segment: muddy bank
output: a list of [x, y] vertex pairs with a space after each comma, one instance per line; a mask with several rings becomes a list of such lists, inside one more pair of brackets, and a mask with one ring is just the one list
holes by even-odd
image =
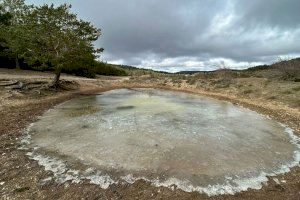
[[[34, 121], [47, 110], [60, 103], [72, 98], [82, 95], [88, 95], [117, 88], [126, 87], [156, 87], [166, 89], [176, 89], [171, 87], [164, 87], [154, 84], [150, 84], [144, 85], [126, 82], [125, 83], [108, 86], [108, 84], [103, 87], [97, 86], [93, 88], [81, 88], [80, 91], [72, 91], [65, 94], [54, 94], [50, 96], [43, 97], [35, 101], [25, 101], [13, 106], [5, 106], [5, 109], [1, 110], [0, 116], [2, 120], [0, 122], [0, 153], [1, 157], [0, 186], [0, 195], [2, 199], [8, 198], [17, 199], [79, 199], [83, 198], [92, 199], [299, 199], [300, 193], [300, 171], [299, 167], [294, 168], [288, 173], [277, 177], [279, 183], [271, 178], [268, 184], [260, 190], [251, 190], [234, 195], [215, 196], [210, 198], [205, 195], [195, 192], [191, 193], [187, 193], [177, 189], [172, 190], [164, 187], [157, 188], [152, 186], [144, 181], [138, 181], [134, 184], [112, 185], [108, 189], [104, 190], [97, 186], [86, 182], [75, 184], [69, 183], [61, 185], [52, 180], [52, 174], [46, 171], [35, 162], [31, 160], [25, 155], [26, 151], [19, 150], [20, 143], [21, 131], [30, 123]], [[299, 115], [295, 114], [288, 108], [268, 105], [264, 106], [254, 101], [249, 100], [249, 102], [220, 94], [214, 94], [187, 88], [175, 88], [178, 90], [197, 93], [232, 102], [247, 107], [260, 113], [268, 115], [279, 121], [289, 125], [295, 129], [299, 130]]]

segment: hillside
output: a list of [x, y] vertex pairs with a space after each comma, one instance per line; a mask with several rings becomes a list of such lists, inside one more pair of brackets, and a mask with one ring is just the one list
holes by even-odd
[[300, 81], [300, 58], [293, 59], [277, 62], [273, 64], [269, 65], [262, 65], [256, 66], [241, 70], [230, 69], [228, 68], [220, 69], [212, 71], [183, 71], [172, 73], [161, 71], [157, 71], [149, 69], [145, 69], [132, 66], [125, 65], [107, 64], [109, 66], [118, 69], [124, 70], [129, 75], [139, 76], [142, 75], [153, 75], [157, 74], [164, 75], [175, 75], [173, 76], [180, 75], [204, 76], [213, 77], [225, 76], [240, 77], [253, 77], [270, 78], [274, 78], [278, 79], [296, 81]]
[[226, 68], [227, 69], [220, 69], [213, 71], [181, 71], [175, 74], [184, 74], [191, 75], [200, 74], [204, 74], [212, 76], [219, 76], [218, 74], [222, 74], [226, 73], [228, 75], [239, 77], [248, 77], [252, 76], [256, 77], [273, 78], [288, 80], [300, 81], [300, 58], [296, 58], [296, 59], [287, 60], [274, 63], [275, 64], [267, 65], [262, 65], [251, 67], [247, 69], [239, 70], [234, 70]]

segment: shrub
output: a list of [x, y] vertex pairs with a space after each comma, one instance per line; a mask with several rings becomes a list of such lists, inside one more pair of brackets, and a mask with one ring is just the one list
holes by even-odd
[[102, 75], [119, 76], [125, 76], [128, 74], [123, 69], [116, 67], [110, 64], [105, 63], [103, 62], [95, 61], [93, 65], [93, 69], [95, 74]]
[[197, 77], [193, 76], [189, 76], [187, 79], [187, 83], [190, 85], [194, 85], [196, 83], [197, 79]]
[[255, 92], [251, 89], [247, 89], [242, 92], [244, 95], [245, 95]]
[[287, 80], [297, 81], [296, 82], [300, 79], [300, 59], [294, 59], [292, 60], [281, 60], [278, 62], [274, 64], [276, 69], [278, 69], [281, 73], [282, 79]]

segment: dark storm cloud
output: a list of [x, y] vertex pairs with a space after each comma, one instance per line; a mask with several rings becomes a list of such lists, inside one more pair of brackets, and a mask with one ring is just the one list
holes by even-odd
[[[291, 56], [300, 54], [300, 0], [253, 0], [249, 1], [231, 0], [144, 0], [85, 0], [66, 1], [73, 5], [73, 11], [78, 13], [80, 17], [91, 21], [96, 25], [102, 28], [103, 33], [97, 45], [106, 48], [102, 59], [112, 62], [162, 70], [174, 71], [181, 70], [209, 70], [224, 66], [235, 68], [239, 68], [272, 61], [279, 56]], [[49, 3], [52, 1], [29, 1], [36, 3]], [[63, 1], [55, 1], [59, 4]]]
[[300, 0], [282, 0], [278, 1], [274, 0], [263, 0], [265, 1], [258, 0], [246, 1], [240, 2], [242, 1], [235, 0], [236, 8], [240, 13], [241, 18], [241, 22], [247, 22], [247, 24], [254, 27], [260, 24], [263, 25], [273, 26], [274, 27], [279, 26], [283, 28], [289, 28], [294, 29], [295, 27], [300, 25], [300, 14], [299, 10], [300, 6]]

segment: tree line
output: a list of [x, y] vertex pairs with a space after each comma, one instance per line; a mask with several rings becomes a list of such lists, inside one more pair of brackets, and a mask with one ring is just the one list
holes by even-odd
[[94, 77], [96, 73], [101, 74], [103, 69], [105, 69], [105, 75], [125, 75], [124, 71], [120, 69], [114, 68], [107, 69], [106, 64], [96, 60], [104, 49], [102, 48], [95, 48], [94, 43], [101, 35], [101, 30], [93, 25], [89, 22], [79, 19], [76, 14], [70, 11], [72, 5], [64, 4], [57, 6], [45, 4], [40, 6], [31, 5], [27, 5], [24, 0], [0, 0], [0, 54], [2, 58], [6, 58], [9, 64], [13, 61], [16, 68], [20, 68], [20, 62], [32, 68], [42, 70], [49, 70], [54, 71], [55, 77], [52, 82], [52, 86], [57, 86], [62, 72], [72, 73], [78, 75], [83, 75], [89, 77]]

